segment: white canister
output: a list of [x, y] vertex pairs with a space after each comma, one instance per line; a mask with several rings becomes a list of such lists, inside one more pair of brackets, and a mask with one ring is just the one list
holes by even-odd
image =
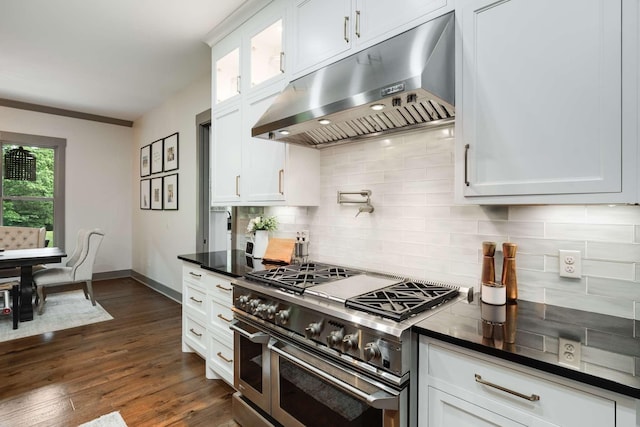
[[481, 288], [481, 300], [485, 303], [495, 305], [502, 305], [506, 304], [506, 288], [499, 283], [491, 282], [486, 283], [482, 283]]

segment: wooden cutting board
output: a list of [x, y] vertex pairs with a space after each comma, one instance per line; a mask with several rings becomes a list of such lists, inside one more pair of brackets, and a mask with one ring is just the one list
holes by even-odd
[[270, 238], [267, 248], [263, 257], [263, 261], [264, 260], [279, 262], [290, 263], [293, 256], [295, 244], [295, 239]]

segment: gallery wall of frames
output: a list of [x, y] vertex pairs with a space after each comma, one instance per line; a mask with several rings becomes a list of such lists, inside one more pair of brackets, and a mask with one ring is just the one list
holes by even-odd
[[179, 167], [179, 133], [177, 132], [164, 138], [155, 141], [141, 148], [140, 157], [140, 210], [178, 210], [178, 175], [177, 171]]

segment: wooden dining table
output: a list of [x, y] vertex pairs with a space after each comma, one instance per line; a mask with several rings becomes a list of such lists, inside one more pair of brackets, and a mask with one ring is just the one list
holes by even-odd
[[[18, 296], [18, 307], [12, 309], [19, 312], [19, 321], [21, 322], [33, 320], [33, 268], [35, 265], [55, 263], [60, 263], [63, 257], [67, 256], [65, 252], [59, 248], [55, 247], [47, 247], [43, 248], [21, 249], [0, 251], [0, 268], [20, 268], [20, 282]], [[14, 330], [17, 326], [17, 320], [14, 316]]]

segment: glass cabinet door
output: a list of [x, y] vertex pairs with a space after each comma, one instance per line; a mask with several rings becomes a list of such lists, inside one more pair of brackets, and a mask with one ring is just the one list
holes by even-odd
[[215, 73], [216, 103], [219, 103], [240, 93], [240, 49], [236, 48], [216, 61], [215, 66]]
[[284, 72], [283, 30], [283, 26], [282, 19], [280, 19], [251, 38], [250, 67], [250, 79], [251, 87], [255, 86], [276, 76]]

